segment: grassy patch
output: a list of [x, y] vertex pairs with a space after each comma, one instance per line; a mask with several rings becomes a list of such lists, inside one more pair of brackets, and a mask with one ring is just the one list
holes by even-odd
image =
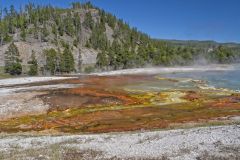
[[[102, 152], [93, 150], [81, 150], [76, 148], [70, 147], [64, 147], [64, 143], [63, 145], [57, 143], [48, 146], [39, 148], [40, 147], [33, 147], [30, 149], [26, 149], [18, 148], [14, 147], [10, 149], [7, 153], [5, 152], [0, 152], [0, 160], [15, 160], [34, 159], [42, 159], [61, 160], [70, 160], [89, 159], [95, 159], [103, 155]], [[66, 144], [68, 144], [67, 141]]]
[[9, 78], [14, 77], [8, 74], [4, 73], [4, 67], [0, 66], [0, 79]]
[[13, 78], [15, 77], [10, 75], [9, 74], [1, 73], [0, 73], [0, 79]]

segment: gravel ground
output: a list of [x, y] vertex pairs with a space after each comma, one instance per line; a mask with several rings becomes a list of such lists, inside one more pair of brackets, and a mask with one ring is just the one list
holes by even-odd
[[10, 118], [15, 117], [32, 114], [41, 114], [46, 113], [47, 109], [48, 111], [49, 106], [43, 102], [40, 98], [36, 97], [47, 93], [46, 90], [50, 90], [66, 88], [73, 88], [79, 86], [81, 86], [81, 84], [54, 84], [50, 85], [30, 86], [15, 86], [13, 85], [22, 84], [26, 84], [38, 82], [50, 81], [55, 80], [67, 79], [70, 77], [30, 77], [26, 78], [20, 78], [6, 79], [0, 80], [0, 120], [2, 120]]
[[13, 85], [22, 84], [34, 83], [38, 82], [42, 82], [56, 80], [71, 79], [75, 77], [22, 77], [20, 78], [14, 78], [4, 79], [0, 80], [0, 87], [5, 86]]
[[41, 114], [46, 113], [49, 107], [46, 103], [45, 105], [44, 103], [40, 98], [36, 98], [36, 96], [38, 96], [42, 94], [44, 94], [44, 92], [40, 93], [41, 92], [20, 93], [13, 93], [9, 95], [0, 95], [0, 120], [2, 120], [15, 117], [32, 114]]
[[240, 156], [240, 125], [228, 125], [230, 126], [205, 127], [190, 129], [183, 129], [163, 131], [142, 132], [136, 133], [114, 133], [110, 134], [88, 135], [55, 136], [41, 136], [33, 137], [25, 135], [24, 136], [10, 135], [0, 135], [0, 158], [7, 159], [161, 159], [184, 160], [203, 159], [201, 160], [209, 159], [213, 160], [214, 159], [234, 159], [238, 160]]

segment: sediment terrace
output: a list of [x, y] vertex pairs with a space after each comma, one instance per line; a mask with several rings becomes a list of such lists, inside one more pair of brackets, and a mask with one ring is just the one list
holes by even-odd
[[26, 81], [20, 85], [16, 83], [12, 84], [5, 83], [0, 89], [0, 116], [0, 131], [10, 133], [23, 132], [54, 133], [93, 133], [114, 132], [144, 130], [163, 129], [194, 126], [229, 124], [238, 124], [239, 120], [232, 118], [240, 115], [240, 94], [224, 89], [218, 89], [208, 88], [204, 82], [190, 79], [172, 79], [161, 77], [154, 75], [122, 75], [102, 76], [93, 75], [89, 76], [79, 76], [74, 78], [52, 79], [54, 81], [29, 81], [35, 83], [30, 83]]

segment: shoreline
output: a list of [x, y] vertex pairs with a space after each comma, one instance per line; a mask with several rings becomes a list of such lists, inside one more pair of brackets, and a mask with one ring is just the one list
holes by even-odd
[[238, 68], [239, 64], [213, 64], [211, 65], [207, 65], [204, 67], [199, 65], [187, 66], [182, 66], [164, 67], [148, 67], [138, 68], [128, 69], [124, 69], [109, 71], [98, 72], [87, 74], [88, 75], [106, 76], [117, 75], [125, 75], [144, 74], [148, 74], [150, 75], [162, 73], [166, 73], [185, 72], [190, 72], [194, 71], [198, 72], [211, 71], [227, 71], [236, 70], [234, 69]]

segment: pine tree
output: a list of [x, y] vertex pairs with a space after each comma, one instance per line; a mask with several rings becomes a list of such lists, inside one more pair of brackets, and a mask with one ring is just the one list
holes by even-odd
[[113, 29], [115, 29], [117, 19], [116, 18], [116, 17], [110, 14], [107, 14], [107, 16], [106, 20], [109, 26]]
[[56, 24], [53, 24], [52, 28], [52, 32], [55, 36], [56, 38], [57, 36], [57, 32], [58, 34]]
[[14, 34], [15, 32], [15, 26], [17, 22], [16, 21], [16, 17], [17, 13], [13, 5], [10, 6], [10, 11], [8, 19], [8, 27], [9, 33]]
[[72, 16], [70, 11], [69, 13], [68, 11], [67, 16], [64, 20], [65, 24], [65, 31], [69, 36], [73, 37], [74, 33], [75, 35], [74, 30], [73, 21]]
[[31, 59], [32, 60], [27, 63], [30, 64], [30, 68], [28, 74], [29, 75], [34, 76], [38, 74], [38, 64], [35, 56], [35, 52], [33, 50], [32, 52]]
[[75, 70], [74, 65], [74, 59], [71, 51], [68, 45], [67, 48], [66, 46], [61, 57], [60, 69], [62, 73], [63, 72], [69, 73]]
[[81, 42], [80, 41], [81, 31], [82, 28], [81, 27], [81, 22], [80, 17], [78, 13], [75, 13], [73, 21], [75, 27], [76, 39], [77, 43]]
[[93, 6], [89, 0], [88, 2], [82, 5], [84, 9], [88, 9], [93, 8]]
[[79, 55], [78, 60], [78, 70], [81, 71], [82, 71], [82, 63], [83, 61], [81, 51], [79, 48], [79, 52], [78, 57]]
[[64, 35], [64, 23], [62, 21], [61, 19], [58, 25], [58, 31], [61, 37], [62, 36]]
[[20, 75], [22, 72], [22, 66], [20, 62], [21, 62], [20, 57], [19, 59], [20, 55], [18, 49], [14, 43], [11, 43], [9, 47], [8, 46], [8, 50], [5, 53], [5, 72], [10, 74], [13, 75]]
[[86, 28], [88, 28], [92, 30], [94, 26], [94, 22], [92, 18], [91, 12], [87, 12], [85, 16], [85, 18], [83, 24]]
[[4, 22], [0, 21], [0, 46], [4, 45], [3, 44], [4, 33], [3, 28], [3, 23]]
[[96, 25], [92, 31], [91, 38], [90, 36], [89, 42], [94, 49], [107, 50], [109, 47], [109, 42], [105, 33], [106, 30], [105, 25], [106, 24], [100, 23]]
[[48, 28], [47, 30], [46, 24], [44, 24], [42, 30], [41, 28], [41, 33], [40, 33], [43, 41], [46, 42], [49, 40], [47, 38], [49, 34]]
[[101, 69], [103, 69], [107, 67], [108, 65], [108, 61], [106, 51], [101, 51], [103, 52], [98, 53], [97, 57], [97, 61], [96, 66]]
[[2, 13], [2, 9], [0, 9], [0, 46], [2, 46], [3, 42], [4, 33], [3, 28]]
[[22, 26], [20, 35], [23, 41], [26, 41], [26, 31], [24, 27], [23, 28]]
[[53, 49], [44, 50], [44, 51], [46, 58], [46, 69], [53, 75], [56, 73], [57, 69], [57, 58], [58, 60], [57, 56], [57, 52], [56, 50], [52, 48]]
[[1, 8], [0, 11], [0, 23], [2, 20], [3, 12]]
[[1, 40], [0, 38], [1, 44], [2, 46], [4, 43], [8, 43], [8, 42], [12, 41], [12, 37], [9, 35], [8, 30], [8, 25], [6, 21], [7, 20], [3, 20], [0, 24], [0, 36]]
[[81, 7], [81, 6], [80, 2], [73, 2], [72, 5], [72, 9], [80, 9]]

